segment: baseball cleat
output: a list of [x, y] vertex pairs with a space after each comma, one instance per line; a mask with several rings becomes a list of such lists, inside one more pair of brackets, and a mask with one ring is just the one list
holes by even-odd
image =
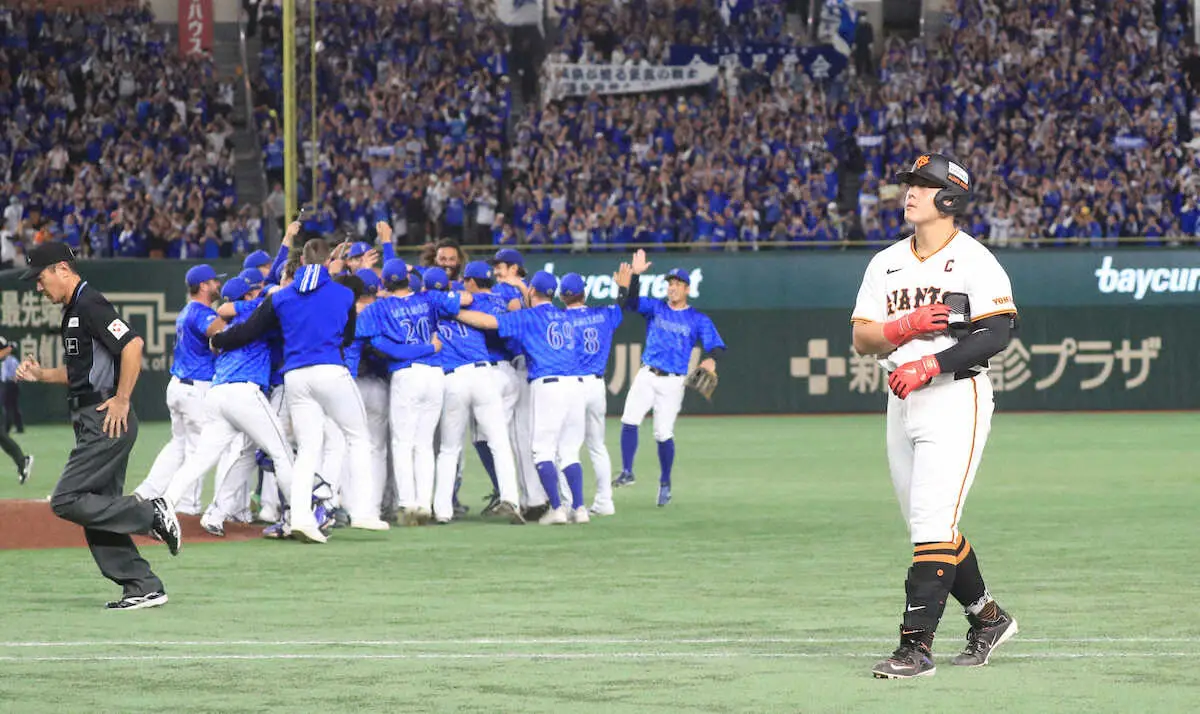
[[269, 506], [261, 508], [255, 517], [254, 522], [270, 524], [276, 523], [281, 519], [277, 509]]
[[305, 525], [298, 528], [292, 527], [291, 534], [295, 540], [306, 543], [324, 544], [328, 540], [326, 535], [313, 525]]
[[665, 507], [671, 500], [671, 487], [668, 485], [660, 485], [657, 501], [657, 507]]
[[612, 487], [620, 487], [632, 485], [637, 481], [632, 471], [622, 471], [618, 477], [612, 481]]
[[615, 515], [615, 506], [611, 503], [603, 503], [595, 502], [589, 509], [589, 513], [594, 516], [610, 516]]
[[470, 512], [470, 508], [462, 503], [456, 502], [453, 505], [453, 511], [455, 517], [462, 517]]
[[211, 517], [207, 511], [200, 519], [200, 524], [203, 529], [210, 534], [217, 537], [225, 537], [225, 532], [223, 526], [223, 520]]
[[264, 529], [262, 533], [264, 538], [281, 540], [289, 538], [291, 534], [290, 529], [284, 520], [280, 520]]
[[538, 521], [546, 514], [549, 509], [549, 505], [545, 503], [534, 506], [528, 506], [522, 509], [522, 516], [526, 522]]
[[378, 519], [360, 519], [351, 521], [350, 528], [377, 531], [386, 531], [390, 529], [390, 525], [385, 521]]
[[992, 652], [1019, 632], [1017, 621], [1005, 611], [1000, 610], [1000, 616], [994, 623], [986, 624], [975, 615], [967, 614], [970, 627], [966, 636], [967, 643], [962, 652], [950, 659], [953, 666], [976, 667], [987, 665]]
[[168, 601], [168, 595], [163, 591], [158, 591], [139, 596], [125, 596], [121, 599], [117, 601], [111, 601], [106, 603], [106, 609], [112, 611], [124, 611], [144, 609], [156, 607], [166, 604]]
[[502, 518], [508, 519], [511, 524], [517, 525], [526, 523], [519, 508], [516, 504], [501, 501], [492, 511], [492, 515]]
[[889, 658], [878, 663], [873, 667], [872, 672], [875, 678], [886, 679], [895, 679], [932, 676], [936, 673], [936, 667], [932, 659], [930, 650], [922, 643], [905, 642], [898, 647]]
[[488, 502], [481, 512], [481, 516], [489, 516], [496, 515], [496, 510], [502, 504], [498, 493], [494, 493], [489, 496]]
[[338, 507], [331, 510], [330, 514], [332, 519], [332, 523], [331, 528], [344, 528], [349, 526], [350, 522], [350, 518], [348, 513], [344, 508]]
[[[413, 514], [417, 525], [427, 525], [434, 516], [428, 508], [418, 507]], [[455, 509], [454, 513], [455, 517], [459, 515], [457, 509]]]
[[537, 522], [542, 525], [559, 525], [568, 523], [568, 513], [566, 505], [547, 510], [543, 516]]
[[585, 524], [590, 522], [590, 517], [588, 511], [585, 507], [581, 506], [572, 510], [570, 514], [570, 519], [572, 523], [579, 524]]
[[415, 526], [419, 525], [417, 518], [417, 510], [410, 508], [401, 508], [400, 513], [400, 524], [404, 526]]
[[166, 543], [172, 556], [178, 555], [182, 545], [182, 536], [180, 524], [174, 510], [165, 498], [156, 498], [151, 502], [154, 512], [154, 518], [151, 530], [151, 534]]
[[34, 462], [34, 455], [26, 455], [19, 470], [19, 484], [24, 485], [32, 474]]

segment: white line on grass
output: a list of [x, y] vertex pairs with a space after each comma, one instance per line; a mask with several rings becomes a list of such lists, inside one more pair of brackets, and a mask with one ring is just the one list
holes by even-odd
[[[811, 637], [805, 638], [781, 637], [708, 638], [485, 638], [449, 639], [348, 640], [103, 640], [81, 641], [0, 641], [0, 648], [171, 647], [403, 647], [426, 646], [493, 646], [506, 647], [559, 645], [565, 646], [663, 646], [803, 644], [832, 645], [894, 642], [894, 638], [870, 637]], [[1082, 645], [1087, 644], [1163, 644], [1200, 643], [1200, 637], [1126, 637], [1041, 638], [1021, 637], [1016, 642], [1028, 644]]]
[[[207, 661], [320, 660], [523, 660], [684, 659], [754, 659], [877, 658], [881, 656], [879, 652], [799, 653], [711, 652], [619, 652], [607, 653], [504, 652], [500, 653], [360, 653], [335, 654], [311, 653], [176, 655], [118, 655], [22, 657], [0, 656], [0, 662], [52, 663]], [[1097, 653], [1062, 652], [1024, 653], [1005, 653], [1001, 658], [1018, 660], [1179, 658], [1196, 656], [1195, 652]]]

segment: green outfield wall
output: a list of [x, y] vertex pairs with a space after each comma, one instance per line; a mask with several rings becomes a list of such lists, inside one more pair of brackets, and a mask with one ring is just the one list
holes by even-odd
[[[1200, 250], [1014, 250], [997, 254], [1012, 279], [1015, 299], [1022, 318], [1019, 337], [991, 365], [999, 408], [1025, 410], [1188, 409], [1200, 405], [1195, 375], [1196, 354], [1200, 352]], [[711, 404], [688, 394], [685, 413], [814, 413], [882, 410], [886, 381], [874, 361], [853, 354], [848, 319], [870, 252], [810, 252], [733, 254], [659, 254], [643, 282], [643, 295], [665, 296], [665, 272], [679, 266], [692, 273], [692, 304], [710, 314], [730, 348], [720, 367], [722, 383]], [[146, 362], [134, 405], [143, 419], [166, 419], [163, 397], [169, 376], [176, 313], [187, 298], [182, 277], [191, 264], [177, 261], [104, 261], [81, 264], [85, 278], [106, 292], [122, 314], [147, 339]], [[60, 308], [43, 300], [29, 285], [0, 278], [0, 333], [48, 365], [61, 365]], [[629, 315], [617, 334], [607, 376], [612, 414], [619, 413], [624, 394], [640, 362], [645, 323], [639, 315]], [[543, 255], [528, 257], [530, 269], [550, 268], [559, 275], [574, 271], [586, 276], [592, 303], [611, 300], [615, 294], [611, 276], [619, 255]], [[62, 390], [25, 384], [21, 396], [27, 420], [34, 422], [66, 415]], [[217, 265], [232, 272], [237, 265]]]

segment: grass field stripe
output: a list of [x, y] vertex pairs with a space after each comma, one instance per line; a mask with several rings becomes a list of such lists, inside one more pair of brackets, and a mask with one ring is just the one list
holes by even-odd
[[[879, 652], [769, 653], [741, 652], [649, 652], [584, 653], [554, 652], [452, 653], [350, 653], [346, 654], [316, 653], [171, 655], [75, 655], [30, 657], [0, 656], [0, 662], [30, 663], [233, 661], [376, 660], [606, 660], [639, 659], [780, 659], [844, 658], [865, 659], [882, 657]], [[1139, 659], [1196, 657], [1195, 652], [1146, 652], [1142, 653], [1114, 652], [1110, 653], [1048, 652], [1044, 653], [1005, 653], [996, 660], [1107, 659]]]
[[[0, 648], [141, 647], [145, 646], [164, 647], [365, 647], [440, 646], [550, 646], [626, 645], [651, 646], [798, 644], [868, 644], [891, 643], [895, 638], [869, 637], [790, 638], [786, 637], [748, 637], [744, 638], [488, 638], [442, 639], [356, 640], [101, 640], [79, 641], [18, 641], [0, 642]], [[1173, 644], [1200, 643], [1200, 637], [1058, 638], [1030, 638], [1018, 636], [1017, 643], [1070, 645], [1099, 644]]]

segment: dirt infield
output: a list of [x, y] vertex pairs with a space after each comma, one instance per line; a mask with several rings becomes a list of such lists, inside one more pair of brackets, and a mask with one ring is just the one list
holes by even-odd
[[[47, 500], [0, 500], [0, 549], [38, 549], [86, 546], [82, 527], [63, 520], [54, 515]], [[184, 533], [184, 544], [203, 542], [242, 541], [261, 536], [262, 526], [234, 523], [225, 523], [226, 537], [220, 538], [210, 535], [200, 526], [199, 517], [180, 515], [179, 519]], [[134, 536], [135, 543], [140, 547], [163, 544], [148, 537]]]

